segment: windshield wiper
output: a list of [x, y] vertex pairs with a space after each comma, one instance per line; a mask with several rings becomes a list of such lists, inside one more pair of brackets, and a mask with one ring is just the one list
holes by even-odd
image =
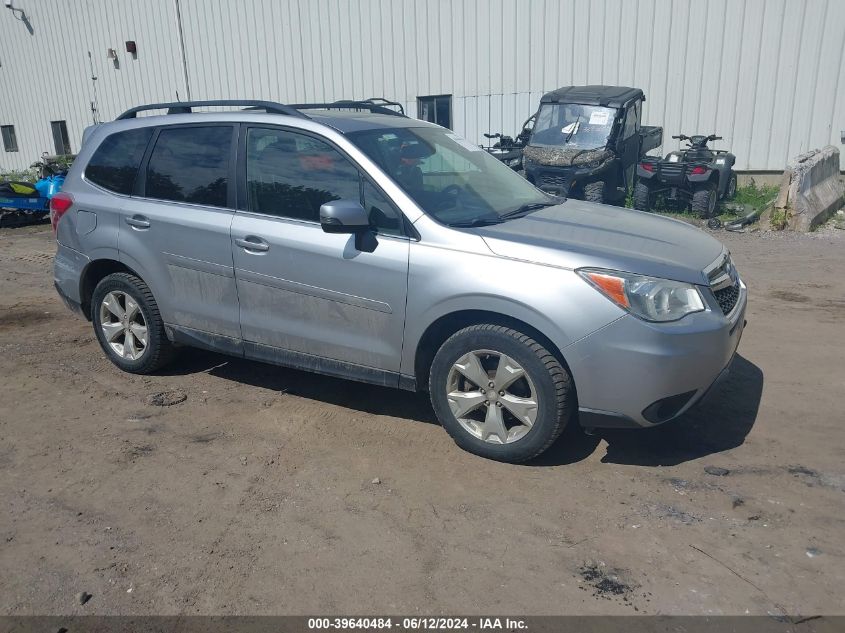
[[576, 121], [573, 125], [571, 130], [565, 140], [564, 145], [568, 144], [574, 134], [578, 128], [579, 122], [580, 124], [581, 115], [579, 114], [576, 119]]
[[525, 204], [511, 211], [505, 213], [500, 216], [501, 220], [514, 219], [512, 218], [522, 217], [540, 209], [552, 206], [556, 206], [559, 203], [549, 202], [541, 202], [539, 203], [533, 203]]
[[499, 218], [475, 218], [470, 220], [448, 223], [448, 226], [457, 228], [480, 227], [493, 225], [501, 223], [503, 220]]

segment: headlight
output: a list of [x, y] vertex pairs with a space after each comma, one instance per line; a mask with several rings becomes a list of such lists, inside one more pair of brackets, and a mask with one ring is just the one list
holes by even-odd
[[703, 311], [705, 306], [698, 288], [694, 285], [681, 282], [609, 270], [584, 268], [577, 271], [579, 275], [610, 300], [641, 319], [654, 322], [676, 321], [691, 313]]

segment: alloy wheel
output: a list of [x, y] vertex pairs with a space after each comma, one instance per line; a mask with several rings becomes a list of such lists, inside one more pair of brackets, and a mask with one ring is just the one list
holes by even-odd
[[146, 352], [148, 341], [148, 333], [146, 321], [137, 301], [125, 292], [115, 290], [106, 294], [100, 306], [100, 326], [109, 347], [119, 356], [128, 360], [138, 360]]
[[507, 444], [517, 441], [526, 435], [535, 423], [538, 412], [538, 393], [529, 375], [519, 363], [507, 355], [491, 350], [476, 350], [463, 355], [452, 366], [447, 377], [446, 398], [452, 413], [464, 429], [475, 437], [493, 444]]

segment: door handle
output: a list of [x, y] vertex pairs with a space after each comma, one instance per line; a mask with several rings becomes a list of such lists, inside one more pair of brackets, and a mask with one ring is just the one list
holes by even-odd
[[143, 216], [139, 215], [135, 215], [130, 217], [126, 217], [125, 220], [126, 223], [134, 228], [139, 229], [147, 229], [151, 226], [149, 221]]
[[238, 238], [234, 240], [236, 245], [248, 251], [259, 252], [264, 252], [268, 251], [270, 247], [268, 243], [259, 237], [253, 236], [248, 236], [242, 239]]

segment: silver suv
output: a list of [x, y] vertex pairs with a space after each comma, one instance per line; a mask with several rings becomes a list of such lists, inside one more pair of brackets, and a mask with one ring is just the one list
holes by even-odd
[[[722, 244], [689, 224], [649, 214], [549, 196], [470, 142], [447, 129], [406, 117], [373, 101], [300, 106], [254, 101], [154, 104], [129, 110], [115, 121], [86, 130], [84, 145], [50, 209], [56, 237], [55, 286], [67, 305], [91, 320], [100, 345], [114, 364], [127, 372], [151, 373], [170, 361], [179, 346], [200, 347], [259, 361], [408, 390], [427, 390], [439, 420], [460, 447], [486, 457], [518, 463], [546, 451], [569, 422], [589, 427], [648, 427], [673, 419], [695, 404], [727, 370], [745, 325], [746, 289]], [[192, 106], [246, 106], [232, 111], [192, 112]], [[136, 117], [137, 112], [167, 108], [166, 115]]]

